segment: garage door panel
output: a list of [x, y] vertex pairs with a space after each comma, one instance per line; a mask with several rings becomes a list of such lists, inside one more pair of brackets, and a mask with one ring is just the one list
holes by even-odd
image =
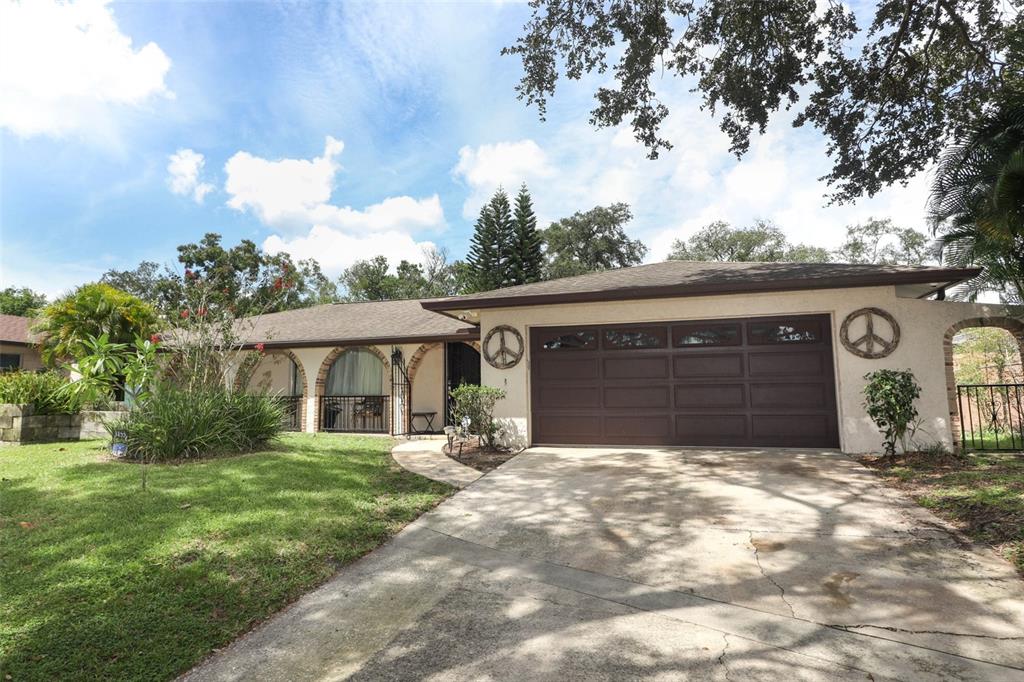
[[826, 408], [830, 406], [829, 391], [823, 383], [758, 383], [750, 385], [751, 407], [756, 408], [802, 408], [815, 407]]
[[746, 404], [744, 384], [698, 384], [692, 383], [674, 386], [674, 404], [676, 408], [711, 408], [734, 407], [743, 408]]
[[[602, 417], [594, 415], [550, 415], [540, 417], [537, 421], [535, 428], [537, 439], [541, 442], [569, 442], [573, 443], [596, 442], [581, 439], [600, 437], [602, 430]], [[546, 438], [554, 439], [546, 441]]]
[[610, 415], [605, 418], [604, 426], [606, 436], [615, 437], [624, 437], [648, 439], [654, 439], [654, 442], [664, 443], [671, 439], [672, 433], [672, 424], [671, 415], [666, 413], [657, 415]]
[[553, 380], [597, 380], [600, 376], [599, 357], [556, 357], [552, 356], [539, 358], [536, 362], [537, 371], [545, 382]]
[[614, 444], [839, 447], [830, 321], [827, 316], [776, 316], [772, 317], [556, 328], [531, 334], [532, 433], [535, 444]]
[[543, 385], [538, 388], [536, 395], [539, 406], [543, 408], [601, 408], [600, 398], [601, 394], [600, 384], [586, 385], [574, 385], [570, 386], [560, 385]]
[[738, 414], [702, 414], [698, 415], [676, 415], [675, 420], [676, 440], [681, 444], [704, 444], [712, 441], [717, 442], [744, 441], [748, 438], [747, 427], [748, 419], [746, 415]]
[[748, 357], [750, 376], [782, 375], [789, 376], [820, 376], [824, 373], [826, 364], [824, 354], [818, 351], [793, 351], [791, 352], [751, 352]]
[[614, 357], [606, 357], [603, 361], [604, 379], [648, 379], [655, 378], [659, 379], [669, 377], [669, 357], [665, 355], [657, 355], [651, 356], [643, 354], [619, 351]]
[[744, 373], [743, 353], [730, 353], [726, 354], [712, 353], [688, 353], [684, 351], [673, 357], [673, 376], [680, 379], [693, 378], [706, 379], [716, 377], [728, 378], [735, 377], [742, 377]]
[[[656, 408], [667, 409], [671, 407], [669, 385], [656, 385], [654, 386], [606, 386], [603, 390], [604, 408]], [[594, 391], [595, 396], [600, 395], [599, 391]]]
[[766, 438], [781, 439], [796, 438], [816, 440], [826, 437], [832, 425], [830, 415], [812, 414], [799, 414], [797, 415], [753, 415], [751, 425], [752, 437], [757, 438]]

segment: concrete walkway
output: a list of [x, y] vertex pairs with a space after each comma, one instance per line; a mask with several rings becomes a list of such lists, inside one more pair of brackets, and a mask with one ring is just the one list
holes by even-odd
[[1024, 584], [1009, 565], [989, 551], [964, 544], [931, 515], [882, 487], [872, 473], [841, 454], [804, 451], [534, 449], [526, 451], [425, 515], [388, 543], [185, 676], [189, 681], [226, 680], [635, 680], [1024, 680]]
[[392, 449], [392, 457], [399, 465], [408, 470], [430, 479], [443, 482], [462, 489], [480, 478], [483, 474], [450, 458], [443, 453], [442, 448], [447, 443], [445, 439], [430, 438], [409, 440], [401, 443]]

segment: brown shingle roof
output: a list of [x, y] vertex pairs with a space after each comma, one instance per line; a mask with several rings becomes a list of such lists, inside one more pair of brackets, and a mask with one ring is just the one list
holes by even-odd
[[241, 321], [243, 338], [249, 345], [262, 342], [269, 346], [347, 345], [365, 343], [387, 343], [422, 342], [449, 339], [478, 338], [479, 331], [473, 325], [424, 309], [418, 300], [396, 300], [392, 301], [332, 304], [268, 314], [258, 317]]
[[980, 273], [980, 269], [957, 269], [917, 266], [894, 266], [798, 263], [754, 263], [668, 261], [658, 263], [598, 272], [455, 297], [425, 300], [422, 306], [429, 310], [446, 311], [559, 303], [725, 294], [747, 292], [856, 287], [898, 284], [927, 284], [936, 289], [972, 278]]
[[35, 337], [29, 330], [33, 320], [25, 317], [4, 314], [0, 314], [0, 341], [10, 343], [27, 345], [35, 342]]

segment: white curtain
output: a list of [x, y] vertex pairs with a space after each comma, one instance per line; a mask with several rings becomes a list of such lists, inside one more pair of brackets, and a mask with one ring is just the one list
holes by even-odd
[[365, 349], [352, 349], [344, 352], [334, 361], [328, 375], [326, 386], [326, 395], [383, 395], [384, 366], [382, 362], [375, 354]]

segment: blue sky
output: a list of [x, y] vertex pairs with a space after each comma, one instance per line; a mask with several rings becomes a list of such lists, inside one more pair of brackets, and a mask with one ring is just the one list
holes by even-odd
[[825, 186], [816, 180], [829, 169], [823, 142], [814, 130], [793, 130], [783, 113], [742, 162], [727, 153], [728, 142], [679, 79], [669, 78], [659, 87], [673, 114], [665, 127], [676, 148], [652, 163], [627, 129], [594, 131], [587, 123], [593, 89], [602, 77], [562, 84], [545, 123], [515, 98], [519, 61], [497, 53], [516, 36], [529, 11], [520, 3], [111, 3], [3, 3], [0, 35], [0, 284], [34, 287], [52, 296], [113, 268], [134, 267], [141, 259], [174, 262], [176, 246], [215, 230], [230, 244], [247, 237], [270, 250], [287, 250], [298, 258], [316, 257], [332, 276], [357, 259], [377, 255], [415, 259], [425, 244], [447, 247], [454, 258], [464, 256], [478, 207], [501, 184], [512, 190], [524, 181], [532, 188], [541, 224], [596, 205], [626, 200], [636, 215], [628, 231], [651, 246], [650, 261], [664, 258], [671, 242], [718, 218], [742, 225], [756, 218], [772, 218], [794, 240], [834, 247], [844, 236], [843, 226], [872, 216], [891, 217], [906, 226], [923, 229], [924, 177], [853, 206], [824, 207]]

